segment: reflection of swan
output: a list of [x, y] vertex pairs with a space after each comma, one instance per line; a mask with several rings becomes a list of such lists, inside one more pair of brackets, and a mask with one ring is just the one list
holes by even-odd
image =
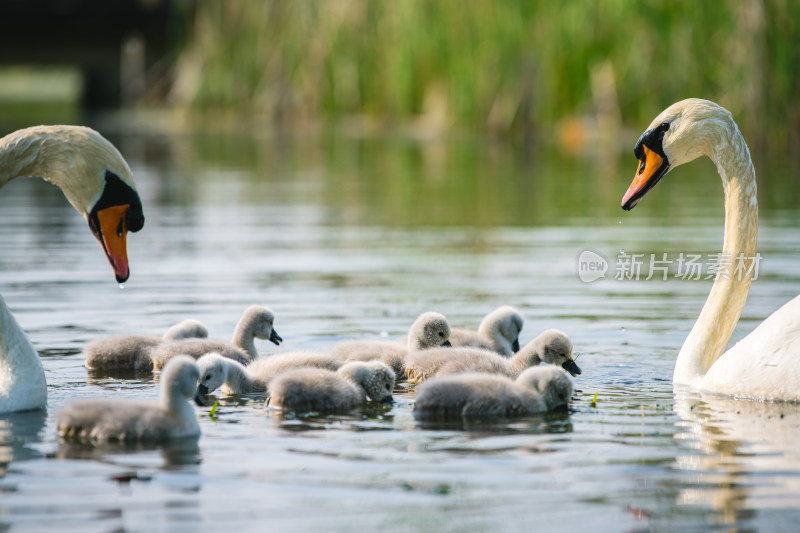
[[86, 367], [92, 370], [152, 370], [152, 361], [149, 353], [157, 346], [166, 340], [177, 340], [191, 338], [206, 338], [208, 334], [207, 328], [199, 321], [192, 319], [187, 319], [172, 326], [160, 337], [153, 335], [117, 335], [97, 339], [87, 344], [83, 351], [86, 357], [85, 362]]
[[511, 306], [501, 306], [485, 316], [479, 325], [478, 331], [462, 328], [453, 328], [450, 333], [450, 342], [454, 347], [464, 346], [481, 348], [494, 351], [502, 355], [510, 356], [520, 350], [519, 337], [524, 321], [519, 312]]
[[276, 376], [269, 385], [270, 391], [269, 407], [285, 411], [304, 412], [314, 411], [333, 413], [343, 413], [364, 404], [367, 398], [384, 403], [391, 403], [395, 379], [394, 374], [390, 367], [379, 361], [366, 362], [356, 361], [345, 364], [335, 372], [318, 368], [300, 368], [286, 371]]
[[450, 376], [437, 377], [421, 385], [418, 391], [413, 414], [418, 418], [490, 418], [520, 416], [544, 412], [567, 406], [572, 396], [573, 390], [572, 380], [567, 372], [556, 366], [549, 365], [527, 368], [514, 382], [509, 377], [479, 373], [467, 373]]
[[161, 379], [160, 402], [112, 401], [107, 399], [75, 401], [68, 403], [58, 416], [58, 435], [64, 439], [94, 442], [129, 442], [142, 441], [159, 442], [188, 437], [199, 437], [200, 429], [194, 410], [188, 399], [193, 397], [200, 372], [195, 360], [188, 356], [178, 356], [171, 359], [164, 368]]
[[572, 358], [572, 342], [564, 332], [554, 329], [550, 329], [543, 332], [523, 347], [510, 359], [491, 351], [468, 347], [434, 348], [409, 354], [407, 362], [407, 374], [409, 379], [418, 383], [437, 375], [471, 372], [480, 372], [498, 374], [513, 378], [521, 374], [526, 368], [544, 363], [561, 366], [573, 375], [579, 375], [581, 371]]
[[177, 355], [189, 355], [196, 359], [207, 353], [215, 352], [223, 356], [246, 364], [258, 357], [258, 353], [255, 346], [254, 338], [264, 339], [279, 345], [283, 340], [274, 328], [274, 315], [272, 311], [262, 306], [254, 305], [247, 308], [238, 323], [231, 342], [215, 339], [183, 339], [170, 342], [165, 342], [155, 347], [150, 353], [154, 370], [159, 371], [169, 359]]
[[[144, 223], [141, 203], [129, 167], [115, 147], [95, 131], [85, 127], [67, 126], [40, 126], [17, 131], [0, 139], [0, 187], [12, 179], [21, 176], [44, 178], [59, 187], [76, 210], [83, 215], [105, 252], [118, 282], [122, 283], [130, 276], [125, 243], [127, 232], [140, 230]], [[45, 407], [47, 395], [45, 377], [39, 356], [28, 338], [0, 296], [0, 412], [10, 412]]]
[[636, 175], [622, 201], [622, 208], [629, 211], [672, 168], [705, 155], [715, 163], [722, 179], [725, 198], [725, 224], [722, 257], [730, 266], [720, 271], [701, 313], [678, 355], [673, 378], [675, 383], [690, 385], [704, 390], [742, 397], [800, 401], [800, 297], [796, 297], [766, 319], [746, 337], [723, 354], [744, 306], [756, 265], [757, 213], [755, 173], [747, 146], [729, 112], [716, 104], [705, 100], [689, 99], [674, 104], [661, 113], [640, 138], [634, 150], [640, 164]]
[[690, 505], [709, 505], [720, 512], [722, 524], [735, 525], [746, 510], [772, 507], [781, 508], [797, 508], [800, 491], [800, 479], [797, 475], [800, 453], [797, 442], [800, 437], [800, 405], [783, 402], [744, 402], [679, 385], [675, 387], [675, 410], [683, 420], [682, 429], [674, 438], [693, 445], [701, 451], [677, 455], [675, 462], [676, 469], [688, 472], [688, 486], [679, 492], [679, 503]]
[[41, 458], [44, 454], [29, 444], [41, 442], [40, 434], [44, 428], [47, 420], [47, 411], [41, 410], [23, 413], [9, 413], [0, 415], [0, 478], [4, 478], [7, 473], [7, 467], [13, 461], [21, 461]]

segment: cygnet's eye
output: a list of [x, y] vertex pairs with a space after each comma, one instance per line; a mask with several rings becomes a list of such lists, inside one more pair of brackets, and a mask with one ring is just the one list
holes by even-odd
[[211, 374], [206, 374], [208, 375], [205, 375], [203, 379], [206, 381], [210, 380], [212, 378]]
[[442, 338], [444, 337], [444, 333], [440, 331], [439, 333], [438, 331], [438, 335], [441, 339]]

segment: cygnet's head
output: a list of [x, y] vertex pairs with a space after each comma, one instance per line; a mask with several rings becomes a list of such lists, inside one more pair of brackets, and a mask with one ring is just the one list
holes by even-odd
[[546, 363], [562, 367], [574, 376], [583, 373], [571, 356], [573, 347], [571, 340], [563, 331], [555, 329], [549, 329], [541, 333], [535, 340], [539, 343], [541, 358]]
[[189, 338], [208, 338], [208, 331], [205, 325], [197, 319], [186, 319], [172, 326], [164, 333], [163, 338], [167, 340], [177, 340]]
[[549, 411], [567, 407], [573, 395], [573, 384], [572, 379], [566, 371], [556, 366], [550, 365], [539, 365], [527, 369], [515, 380], [518, 384], [541, 395], [544, 400]]
[[192, 398], [195, 393], [198, 380], [200, 376], [200, 369], [195, 361], [192, 357], [184, 355], [172, 357], [163, 368], [161, 379], [162, 387], [169, 387], [169, 390], [165, 391], [169, 396], [176, 391], [182, 396], [188, 398]]
[[485, 317], [479, 326], [479, 331], [490, 338], [494, 336], [492, 330], [496, 330], [505, 339], [510, 343], [513, 352], [518, 352], [520, 348], [519, 340], [519, 336], [523, 327], [524, 320], [520, 313], [514, 308], [510, 306], [501, 306]]
[[372, 400], [383, 403], [393, 403], [392, 393], [395, 383], [395, 374], [389, 366], [379, 361], [373, 361], [365, 362], [356, 361], [345, 364], [341, 367], [338, 372], [347, 377], [361, 386]]
[[197, 364], [199, 371], [199, 380], [196, 387], [196, 395], [201, 396], [207, 395], [222, 386], [227, 380], [228, 375], [227, 368], [227, 362], [224, 357], [217, 353], [209, 353], [197, 359]]
[[445, 316], [439, 313], [433, 312], [427, 312], [420, 315], [412, 325], [409, 334], [409, 343], [413, 343], [414, 349], [425, 349], [440, 346], [451, 346], [449, 341], [450, 333], [450, 326]]
[[279, 346], [283, 339], [274, 329], [274, 315], [272, 311], [265, 307], [257, 305], [253, 305], [246, 309], [242, 320], [250, 325], [251, 330], [254, 336], [260, 339], [268, 340]]

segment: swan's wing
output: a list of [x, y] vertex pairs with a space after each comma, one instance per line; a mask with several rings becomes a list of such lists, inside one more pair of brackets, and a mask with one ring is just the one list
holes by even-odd
[[774, 399], [790, 401], [800, 401], [800, 295], [784, 305], [767, 318], [748, 335], [721, 356], [709, 370], [703, 380], [702, 388], [710, 391], [762, 399]]

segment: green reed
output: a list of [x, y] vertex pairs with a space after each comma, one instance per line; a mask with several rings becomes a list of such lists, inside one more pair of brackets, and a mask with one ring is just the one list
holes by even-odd
[[800, 146], [800, 4], [794, 0], [666, 1], [653, 0], [535, 1], [513, 0], [305, 0], [289, 1], [209, 0], [197, 4], [189, 39], [179, 63], [179, 98], [197, 109], [234, 112], [267, 117], [281, 122], [359, 117], [364, 124], [416, 124], [421, 127], [474, 129], [506, 135], [524, 135], [561, 123], [569, 117], [588, 118], [601, 129], [626, 124], [638, 131], [669, 103], [689, 96], [713, 99], [731, 110], [753, 146], [786, 149]]

